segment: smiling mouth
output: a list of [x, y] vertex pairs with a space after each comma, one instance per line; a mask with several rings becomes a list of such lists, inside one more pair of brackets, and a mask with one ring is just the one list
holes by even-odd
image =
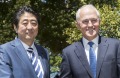
[[86, 31], [92, 32], [95, 30], [93, 29], [89, 29]]
[[89, 29], [91, 30], [87, 30], [89, 31], [93, 31], [93, 29]]
[[89, 31], [91, 32], [95, 30], [95, 28], [90, 28], [86, 30]]
[[89, 29], [87, 30], [89, 34], [93, 34], [94, 33], [94, 29]]

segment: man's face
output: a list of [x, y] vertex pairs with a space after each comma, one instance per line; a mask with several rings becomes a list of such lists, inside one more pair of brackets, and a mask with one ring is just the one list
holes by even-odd
[[38, 22], [36, 18], [33, 14], [26, 12], [25, 13], [21, 15], [19, 19], [18, 27], [17, 29], [15, 25], [14, 28], [15, 29], [17, 33], [19, 38], [24, 42], [26, 43], [33, 42], [36, 36], [37, 36], [38, 30]]
[[99, 31], [100, 20], [98, 16], [97, 15], [96, 11], [92, 9], [88, 8], [90, 9], [82, 9], [80, 14], [80, 18], [77, 22], [77, 26], [80, 30], [82, 33], [83, 37], [84, 37], [90, 41], [96, 37], [98, 35]]

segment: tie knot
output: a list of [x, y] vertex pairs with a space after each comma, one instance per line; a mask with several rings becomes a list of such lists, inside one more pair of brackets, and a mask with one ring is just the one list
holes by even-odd
[[30, 47], [26, 50], [30, 53], [34, 52], [33, 51], [33, 48]]
[[88, 42], [88, 43], [91, 48], [94, 43], [92, 42]]

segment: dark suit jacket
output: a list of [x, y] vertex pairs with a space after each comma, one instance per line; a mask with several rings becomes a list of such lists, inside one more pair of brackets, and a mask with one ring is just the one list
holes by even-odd
[[[97, 63], [96, 78], [120, 78], [120, 41], [115, 39], [100, 37], [99, 36], [98, 50]], [[61, 65], [61, 71], [60, 78], [93, 78], [89, 65], [85, 52], [84, 47], [82, 41], [81, 39], [81, 41], [73, 43], [73, 44], [69, 46], [64, 49], [63, 50], [63, 54], [62, 58], [63, 58]]]
[[[0, 78], [37, 78], [37, 77], [30, 61], [28, 57], [27, 53], [24, 48], [19, 39], [16, 39], [12, 41], [7, 43], [0, 46]], [[42, 63], [43, 69], [45, 73], [45, 74], [44, 78], [48, 78], [50, 77], [49, 74], [49, 65], [48, 54], [46, 50], [42, 47], [35, 44], [36, 48], [38, 52], [39, 57]]]

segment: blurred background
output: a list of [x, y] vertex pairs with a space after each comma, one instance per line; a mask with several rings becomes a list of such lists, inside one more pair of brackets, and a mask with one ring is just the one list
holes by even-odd
[[42, 45], [49, 50], [50, 60], [50, 66], [51, 74], [51, 78], [52, 78], [56, 77], [54, 76], [60, 73], [59, 72], [60, 68], [59, 68], [62, 58], [61, 60], [61, 55], [62, 49], [66, 47], [68, 45], [76, 41], [80, 40], [81, 36], [81, 32], [76, 28], [75, 19], [75, 14], [76, 12], [82, 5], [87, 4], [93, 4], [99, 11], [101, 15], [101, 16], [100, 35], [108, 37], [112, 37], [115, 38], [120, 39], [120, 0], [0, 0], [0, 44], [1, 44], [5, 43], [14, 39], [16, 35], [12, 26], [11, 23], [12, 16], [16, 9], [23, 5], [28, 5], [34, 8], [40, 15], [40, 24], [38, 36], [37, 35], [36, 42], [41, 45]]

